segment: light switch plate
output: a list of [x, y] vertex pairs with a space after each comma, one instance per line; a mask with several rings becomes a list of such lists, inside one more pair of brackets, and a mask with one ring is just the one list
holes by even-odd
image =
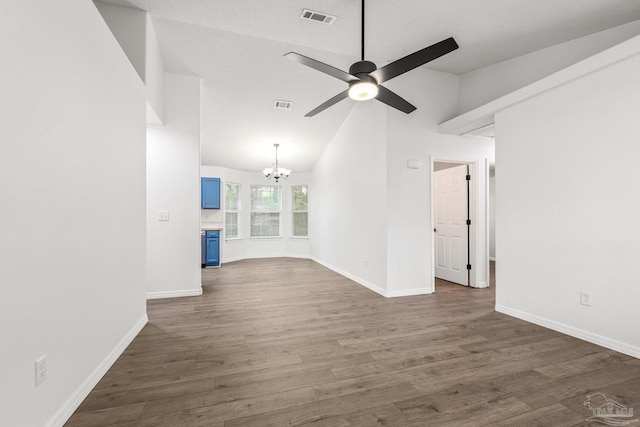
[[46, 355], [44, 355], [35, 361], [35, 383], [36, 387], [40, 385], [43, 381], [45, 381], [47, 377], [47, 372]]
[[580, 293], [580, 303], [583, 305], [587, 306], [591, 306], [591, 302], [592, 296], [590, 292], [582, 291]]

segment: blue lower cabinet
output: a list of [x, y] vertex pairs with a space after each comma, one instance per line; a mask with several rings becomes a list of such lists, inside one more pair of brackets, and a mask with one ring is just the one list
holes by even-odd
[[206, 249], [205, 266], [220, 266], [220, 245], [219, 230], [214, 230], [212, 231], [206, 231]]

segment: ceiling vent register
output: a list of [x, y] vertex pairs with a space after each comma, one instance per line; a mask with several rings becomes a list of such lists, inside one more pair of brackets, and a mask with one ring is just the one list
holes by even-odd
[[274, 108], [279, 109], [284, 109], [288, 110], [292, 108], [292, 103], [293, 102], [289, 101], [276, 100], [274, 104]]
[[309, 10], [304, 8], [301, 18], [307, 20], [324, 23], [330, 25], [337, 17], [326, 14]]

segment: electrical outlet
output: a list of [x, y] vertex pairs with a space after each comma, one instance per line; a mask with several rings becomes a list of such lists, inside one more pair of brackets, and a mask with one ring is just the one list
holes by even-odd
[[47, 376], [47, 372], [46, 355], [44, 355], [35, 361], [35, 385], [38, 386], [44, 381], [46, 380]]
[[158, 221], [169, 221], [169, 212], [167, 211], [158, 211]]
[[580, 293], [580, 303], [583, 305], [587, 306], [591, 306], [591, 294], [590, 292], [582, 291]]

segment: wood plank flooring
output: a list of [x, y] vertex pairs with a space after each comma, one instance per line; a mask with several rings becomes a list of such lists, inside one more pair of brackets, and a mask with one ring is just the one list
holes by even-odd
[[640, 414], [640, 365], [639, 360], [494, 312], [495, 289], [473, 289], [438, 281], [434, 295], [386, 299], [309, 260], [283, 258], [239, 261], [203, 271], [204, 296], [199, 297], [148, 301], [148, 324], [69, 420], [65, 426], [173, 427], [182, 426], [230, 427], [235, 426], [566, 426], [593, 425], [585, 420], [593, 414], [583, 404], [589, 394], [599, 392]]

